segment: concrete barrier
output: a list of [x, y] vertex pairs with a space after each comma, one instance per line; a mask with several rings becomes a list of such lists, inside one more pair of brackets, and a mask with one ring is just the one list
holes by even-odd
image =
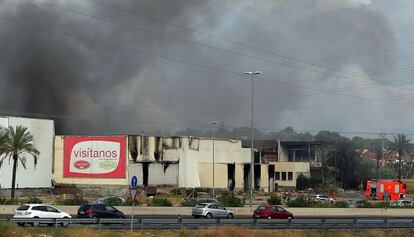
[[[414, 208], [390, 208], [386, 209], [382, 208], [285, 208], [296, 216], [301, 216], [305, 217], [310, 216], [377, 216], [404, 217], [414, 217]], [[177, 216], [178, 214], [183, 215], [191, 215], [191, 207], [148, 207], [136, 206], [134, 209], [134, 214], [139, 216], [160, 215]], [[13, 215], [15, 210], [19, 205], [0, 205], [0, 215]], [[235, 215], [246, 216], [252, 215], [252, 210], [248, 207], [242, 207], [238, 208], [227, 208], [233, 211]], [[76, 215], [79, 206], [55, 206], [59, 209], [72, 215]], [[131, 215], [132, 207], [121, 206], [123, 207], [116, 207], [121, 211], [128, 215]]]

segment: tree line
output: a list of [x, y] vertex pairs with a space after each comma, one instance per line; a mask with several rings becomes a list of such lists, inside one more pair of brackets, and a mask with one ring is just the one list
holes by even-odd
[[[258, 129], [254, 129], [254, 140], [274, 140], [278, 139], [282, 141], [318, 141], [323, 143], [318, 149], [317, 153], [322, 165], [322, 178], [319, 182], [323, 182], [329, 171], [329, 167], [334, 167], [334, 176], [330, 180], [339, 183], [342, 188], [349, 189], [357, 189], [369, 179], [393, 179], [414, 178], [414, 172], [413, 163], [405, 164], [404, 159], [405, 155], [410, 154], [414, 151], [414, 146], [405, 134], [398, 134], [390, 139], [386, 138], [364, 138], [359, 136], [355, 136], [351, 138], [343, 136], [337, 132], [324, 130], [314, 134], [307, 132], [297, 132], [291, 127], [287, 127], [281, 131], [265, 132]], [[181, 136], [186, 136], [190, 135], [208, 137], [215, 137], [239, 139], [250, 139], [250, 127], [234, 128], [230, 130], [224, 127], [220, 127], [214, 130], [203, 131], [201, 130], [187, 129], [177, 132], [176, 135]], [[394, 151], [399, 161], [394, 164], [385, 164], [381, 167], [380, 161], [386, 151]], [[365, 149], [377, 155], [375, 160], [369, 159], [362, 159], [360, 152]]]

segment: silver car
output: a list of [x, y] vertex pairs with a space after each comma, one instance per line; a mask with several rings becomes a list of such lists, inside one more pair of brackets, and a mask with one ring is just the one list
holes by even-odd
[[195, 218], [203, 217], [208, 218], [233, 218], [234, 216], [233, 212], [229, 210], [228, 210], [223, 206], [221, 204], [215, 203], [201, 203], [192, 208], [192, 216]]

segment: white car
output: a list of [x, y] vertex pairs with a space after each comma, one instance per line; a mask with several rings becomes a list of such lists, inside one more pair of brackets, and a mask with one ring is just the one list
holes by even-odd
[[335, 200], [331, 198], [326, 195], [316, 194], [318, 195], [316, 195], [312, 198], [316, 201], [325, 202], [329, 202], [333, 203], [334, 201]]
[[[20, 206], [15, 210], [15, 214], [12, 218], [25, 219], [37, 219], [41, 218], [56, 219], [61, 219], [72, 218], [68, 213], [63, 212], [52, 206], [43, 204], [26, 204]], [[28, 222], [33, 226], [38, 226], [42, 223], [45, 223], [51, 226], [56, 222], [51, 222], [47, 223], [42, 221], [43, 222], [38, 222]], [[60, 222], [61, 226], [65, 227], [69, 226], [70, 222], [68, 221]], [[26, 222], [16, 222], [20, 226], [25, 226]]]

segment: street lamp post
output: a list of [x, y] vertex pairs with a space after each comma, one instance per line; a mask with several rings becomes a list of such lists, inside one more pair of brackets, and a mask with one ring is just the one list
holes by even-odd
[[250, 201], [249, 205], [251, 209], [252, 205], [253, 193], [254, 185], [254, 151], [253, 144], [254, 139], [253, 135], [254, 117], [254, 75], [257, 75], [262, 73], [259, 71], [254, 71], [256, 72], [251, 71], [250, 72], [246, 72], [244, 73], [251, 76], [251, 155], [250, 174], [251, 178], [250, 185]]
[[[213, 135], [212, 151], [213, 165], [213, 179], [212, 186], [213, 184], [212, 192], [212, 196], [214, 200], [215, 198], [215, 139]], [[212, 121], [211, 124], [212, 127], [214, 127], [220, 122], [216, 121]]]

